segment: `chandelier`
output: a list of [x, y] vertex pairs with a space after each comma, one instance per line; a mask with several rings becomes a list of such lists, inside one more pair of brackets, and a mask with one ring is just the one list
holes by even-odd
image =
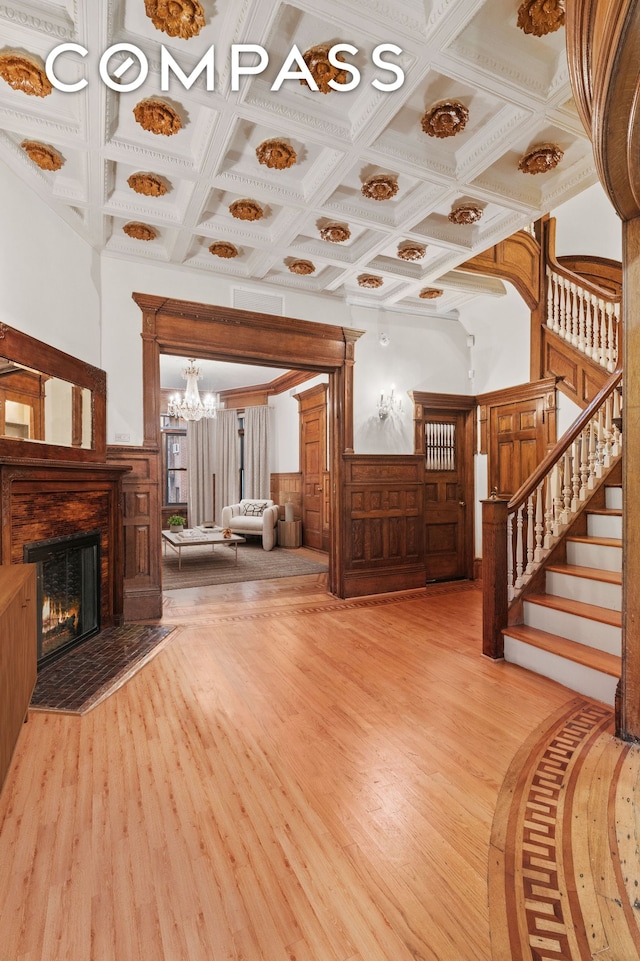
[[172, 396], [168, 401], [167, 410], [170, 417], [178, 417], [187, 421], [198, 421], [203, 418], [215, 418], [218, 409], [222, 408], [219, 398], [219, 394], [205, 396], [204, 401], [200, 397], [197, 382], [200, 377], [200, 370], [196, 365], [195, 359], [189, 359], [188, 366], [181, 372], [187, 383], [183, 397], [178, 393]]

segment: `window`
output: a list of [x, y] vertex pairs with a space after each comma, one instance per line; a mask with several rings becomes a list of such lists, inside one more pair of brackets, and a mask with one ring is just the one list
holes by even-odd
[[162, 434], [163, 439], [164, 483], [164, 505], [187, 505], [187, 447], [186, 430], [164, 430]]

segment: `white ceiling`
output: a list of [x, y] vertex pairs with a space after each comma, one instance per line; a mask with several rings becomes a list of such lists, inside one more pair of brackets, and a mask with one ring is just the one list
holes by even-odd
[[[85, 59], [70, 53], [58, 59], [58, 75], [68, 83], [86, 76], [89, 83], [81, 92], [31, 96], [0, 80], [0, 156], [56, 212], [103, 254], [226, 276], [236, 285], [259, 281], [261, 289], [313, 291], [371, 306], [444, 313], [457, 309], [484, 288], [483, 279], [451, 271], [455, 267], [596, 181], [592, 153], [572, 101], [564, 45], [564, 28], [538, 39], [517, 27], [518, 0], [302, 0], [201, 0], [206, 26], [187, 41], [158, 30], [146, 14], [144, 0], [8, 0], [0, 5], [0, 54], [14, 49], [43, 61], [58, 43], [77, 42], [90, 51]], [[363, 71], [360, 84], [352, 92], [314, 92], [296, 80], [286, 81], [278, 92], [269, 89], [288, 51], [336, 41], [352, 43], [360, 52], [350, 59]], [[151, 67], [145, 84], [133, 93], [112, 92], [97, 74], [100, 55], [115, 42], [129, 42], [145, 52]], [[163, 95], [159, 85], [160, 48], [163, 44], [188, 75], [213, 43], [216, 57], [216, 90], [207, 92], [201, 76], [188, 92], [178, 81]], [[470, 110], [465, 130], [441, 140], [424, 134], [420, 117], [437, 101], [454, 98]], [[159, 96], [176, 109], [183, 127], [171, 137], [146, 132], [134, 119], [133, 106], [149, 96]], [[237, 93], [230, 90], [230, 48], [234, 43], [258, 43], [270, 53], [270, 67], [260, 76], [244, 78]], [[406, 80], [396, 92], [378, 92], [371, 81], [394, 79], [371, 63], [371, 50], [380, 43], [396, 43], [403, 54], [386, 58], [402, 65]], [[544, 142], [556, 143], [565, 153], [556, 169], [536, 176], [519, 171], [518, 161], [527, 150]], [[270, 169], [257, 161], [256, 146], [275, 137], [294, 146], [298, 163], [284, 170]], [[65, 160], [58, 172], [41, 171], [19, 146], [25, 137], [53, 146]], [[400, 188], [392, 199], [379, 201], [362, 196], [362, 183], [373, 174], [392, 175]], [[136, 171], [157, 174], [169, 188], [163, 197], [147, 197], [133, 191], [126, 181]], [[471, 201], [483, 209], [480, 221], [467, 227], [449, 223], [448, 212], [461, 201]], [[234, 200], [248, 198], [261, 204], [266, 214], [254, 223], [235, 219], [228, 210]], [[352, 236], [343, 244], [320, 239], [319, 229], [329, 221], [348, 225]], [[128, 238], [121, 228], [131, 220], [154, 226], [158, 237], [150, 242]], [[409, 263], [396, 255], [406, 240], [427, 244], [425, 257]], [[207, 249], [216, 240], [232, 241], [240, 255], [225, 261]], [[303, 277], [288, 270], [295, 257], [313, 261], [316, 271]], [[378, 289], [363, 289], [356, 280], [363, 274], [377, 274], [384, 282]], [[426, 285], [445, 291], [435, 302], [417, 296]]]

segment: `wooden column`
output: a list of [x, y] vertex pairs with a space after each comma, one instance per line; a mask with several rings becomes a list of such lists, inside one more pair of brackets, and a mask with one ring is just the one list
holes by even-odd
[[344, 453], [353, 453], [354, 443], [353, 410], [353, 381], [355, 358], [355, 343], [362, 335], [364, 331], [347, 328], [343, 328], [344, 337], [346, 346], [342, 385], [343, 389], [343, 400], [342, 404], [344, 427]]
[[621, 689], [620, 735], [627, 739], [640, 740], [640, 528], [636, 514], [636, 505], [640, 503], [640, 318], [637, 307], [640, 297], [640, 216], [623, 224], [623, 261], [624, 265], [623, 316], [625, 370], [623, 384], [623, 439], [624, 443], [623, 474], [624, 507], [623, 524], [623, 655]]
[[[504, 641], [501, 631], [507, 626], [508, 616], [507, 571], [507, 552], [506, 529], [508, 509], [508, 501], [503, 499], [491, 498], [482, 501], [483, 598], [483, 655], [496, 659], [504, 657]], [[488, 563], [490, 557], [492, 562]]]

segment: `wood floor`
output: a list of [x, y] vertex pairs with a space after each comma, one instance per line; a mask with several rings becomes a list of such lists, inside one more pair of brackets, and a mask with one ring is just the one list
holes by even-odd
[[[636, 749], [616, 742], [610, 733], [610, 712], [520, 668], [480, 656], [481, 593], [468, 584], [437, 586], [400, 595], [341, 601], [326, 594], [324, 575], [170, 592], [162, 623], [179, 625], [167, 646], [126, 685], [84, 717], [36, 713], [24, 727], [0, 804], [0, 958], [4, 961], [433, 961], [588, 959], [632, 961], [637, 957], [638, 874], [634, 801], [640, 762]], [[563, 851], [562, 863], [553, 857], [556, 841]]]

